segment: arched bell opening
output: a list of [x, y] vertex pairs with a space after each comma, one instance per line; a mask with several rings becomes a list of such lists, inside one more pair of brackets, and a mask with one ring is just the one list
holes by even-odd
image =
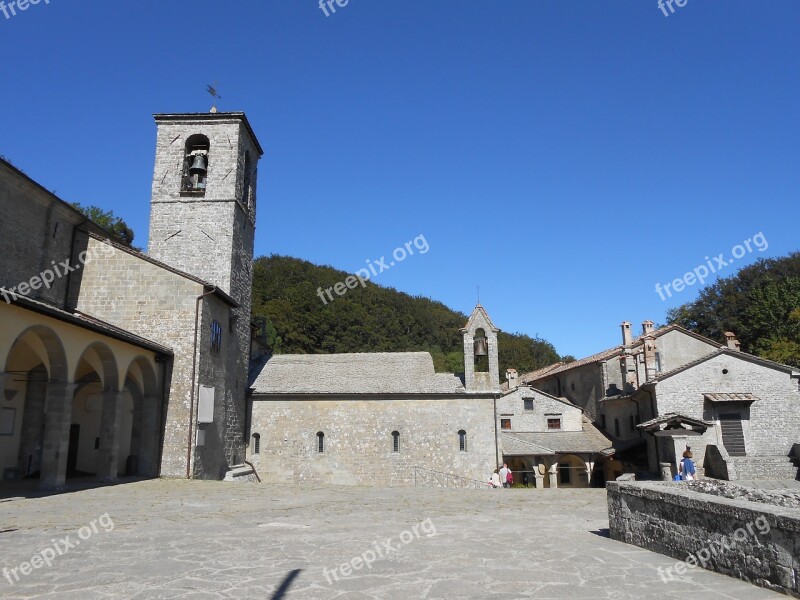
[[484, 329], [480, 328], [476, 330], [473, 343], [473, 351], [475, 368], [475, 372], [483, 372], [488, 373], [489, 369], [489, 343]]
[[196, 134], [189, 137], [186, 142], [185, 148], [181, 191], [190, 193], [203, 195], [206, 189], [209, 164], [210, 143], [208, 138], [201, 134]]

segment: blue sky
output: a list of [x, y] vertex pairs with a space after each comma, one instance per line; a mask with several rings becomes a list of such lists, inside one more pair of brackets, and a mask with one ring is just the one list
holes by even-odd
[[545, 337], [563, 354], [586, 355], [620, 342], [619, 322], [664, 321], [666, 309], [696, 298], [697, 283], [662, 302], [654, 285], [668, 283], [761, 232], [769, 248], [750, 252], [720, 272], [726, 276], [759, 258], [797, 251], [800, 177], [800, 3], [795, 0], [688, 2], [666, 18], [654, 0], [543, 1], [353, 0], [326, 18], [315, 0], [119, 2], [44, 0], [7, 19], [0, 12], [0, 154], [63, 198], [113, 210], [136, 229], [136, 245], [146, 245], [155, 133], [153, 112], [205, 112], [212, 104], [204, 85], [219, 80], [222, 110], [246, 112], [265, 150], [260, 168], [256, 254], [286, 254], [352, 271], [423, 234], [431, 249], [399, 263], [373, 281], [470, 312], [480, 284], [481, 300], [499, 328]]

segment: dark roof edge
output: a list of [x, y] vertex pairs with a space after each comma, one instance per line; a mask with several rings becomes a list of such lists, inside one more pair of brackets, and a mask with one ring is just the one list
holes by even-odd
[[647, 382], [642, 386], [652, 386], [684, 371], [692, 368], [718, 356], [725, 355], [744, 360], [777, 370], [785, 372], [792, 377], [800, 377], [800, 371], [790, 366], [779, 363], [737, 350], [732, 350], [724, 346], [717, 350], [656, 377], [651, 381]]
[[208, 290], [213, 290], [215, 295], [219, 297], [233, 308], [239, 308], [239, 304], [225, 292], [213, 284], [185, 272], [181, 271], [132, 248], [119, 243], [109, 238], [104, 238], [89, 231], [89, 236], [102, 242], [107, 243], [116, 248], [144, 261], [194, 282], [203, 286]]
[[163, 121], [170, 121], [215, 120], [238, 119], [242, 121], [255, 144], [260, 156], [264, 156], [264, 151], [249, 122], [244, 112], [224, 112], [212, 113], [157, 113], [153, 115], [156, 122]]
[[361, 393], [355, 392], [315, 393], [291, 392], [258, 392], [251, 389], [250, 394], [252, 401], [261, 400], [365, 400], [400, 399], [406, 398], [415, 400], [426, 399], [434, 400], [443, 399], [493, 399], [498, 397], [496, 393], [472, 393], [460, 391], [450, 393], [402, 392], [387, 392], [383, 393], [377, 392]]

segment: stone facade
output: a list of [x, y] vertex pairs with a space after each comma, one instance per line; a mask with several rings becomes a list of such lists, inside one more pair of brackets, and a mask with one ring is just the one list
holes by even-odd
[[666, 586], [691, 570], [702, 567], [800, 598], [800, 509], [700, 493], [692, 485], [704, 482], [658, 483], [624, 483], [612, 482], [607, 485], [610, 533], [612, 538], [673, 557], [682, 562], [659, 572]]
[[[21, 363], [32, 374], [41, 361], [49, 379], [42, 411], [36, 382], [30, 386], [21, 428], [31, 434], [19, 443], [19, 463], [26, 471], [41, 466], [41, 483], [62, 485], [67, 469], [89, 468], [102, 479], [113, 479], [121, 472], [171, 476], [221, 479], [231, 465], [239, 464], [245, 453], [247, 372], [250, 352], [250, 322], [257, 163], [263, 152], [242, 112], [199, 115], [155, 115], [158, 126], [151, 217], [149, 257], [109, 240], [106, 232], [4, 161], [0, 161], [0, 238], [2, 245], [0, 285], [10, 289], [63, 261], [71, 267], [46, 286], [38, 286], [15, 305], [101, 333], [74, 356], [63, 354], [61, 335], [50, 325], [35, 325], [17, 340], [9, 330], [0, 334], [0, 358], [10, 351], [6, 364]], [[208, 166], [203, 189], [186, 190], [187, 148], [193, 147], [192, 136], [202, 136], [207, 142], [202, 165]], [[143, 356], [121, 358], [103, 335], [124, 339], [147, 350]], [[197, 424], [201, 388], [209, 405], [210, 417]], [[97, 432], [96, 440], [82, 433], [79, 444], [70, 443], [76, 430]], [[124, 359], [131, 363], [131, 370], [110, 375]], [[43, 420], [45, 432], [43, 440], [32, 433]], [[0, 382], [6, 387], [10, 375], [0, 371]], [[71, 362], [82, 359], [77, 372]]]
[[[249, 456], [263, 481], [276, 482], [409, 486], [414, 484], [414, 467], [418, 466], [485, 482], [495, 467], [496, 455], [494, 432], [491, 426], [494, 414], [492, 398], [469, 398], [463, 394], [454, 398], [386, 396], [368, 400], [353, 396], [342, 396], [330, 399], [261, 399], [256, 394], [252, 403], [251, 433], [260, 436], [259, 452], [255, 454], [252, 441]], [[466, 431], [466, 449], [461, 451], [459, 431]], [[319, 452], [317, 432], [323, 433], [324, 452]], [[398, 447], [394, 452], [394, 431], [399, 432]]]
[[[354, 485], [414, 485], [415, 467], [485, 483], [499, 461], [494, 402], [499, 395], [499, 375], [490, 371], [462, 381], [453, 374], [435, 374], [431, 355], [425, 352], [274, 356], [265, 363], [252, 382], [249, 456], [263, 480], [302, 483], [332, 483]], [[489, 365], [497, 365], [496, 331], [482, 306], [477, 306], [462, 332], [465, 341], [467, 369], [473, 363], [473, 338], [480, 328], [490, 340], [487, 350]]]

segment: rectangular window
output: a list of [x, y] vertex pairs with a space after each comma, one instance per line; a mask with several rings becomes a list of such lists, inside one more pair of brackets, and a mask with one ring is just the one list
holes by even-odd
[[662, 372], [661, 356], [659, 351], [658, 353], [658, 350], [655, 354], [656, 372], [658, 373]]
[[561, 419], [559, 418], [548, 418], [547, 421], [547, 426], [548, 430], [560, 430], [561, 428]]
[[571, 472], [570, 468], [568, 464], [559, 464], [558, 468], [560, 481], [561, 484], [571, 484]]
[[524, 410], [533, 410], [533, 399], [525, 399], [524, 402]]
[[510, 430], [511, 428], [511, 419], [501, 419], [501, 429], [506, 430]]
[[600, 416], [600, 424], [602, 429], [605, 430], [607, 429], [606, 415], [604, 414]]
[[635, 419], [634, 415], [630, 415], [629, 418], [629, 423], [631, 432], [635, 432]]
[[620, 435], [620, 426], [619, 419], [615, 419], [614, 422], [615, 436], [619, 437]]

